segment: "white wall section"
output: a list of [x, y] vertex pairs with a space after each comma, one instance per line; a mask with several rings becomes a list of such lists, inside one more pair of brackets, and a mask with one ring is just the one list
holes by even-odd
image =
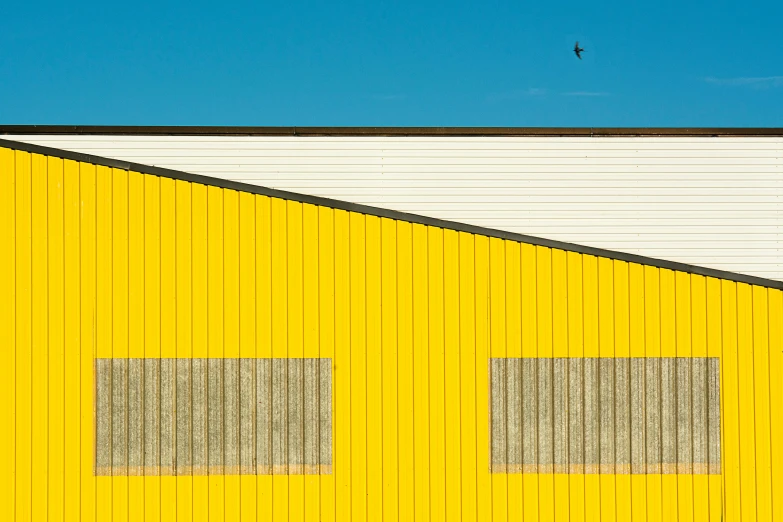
[[255, 184], [273, 188], [326, 197], [535, 236], [779, 280], [783, 278], [783, 137], [310, 137], [30, 135], [10, 135], [3, 138]]

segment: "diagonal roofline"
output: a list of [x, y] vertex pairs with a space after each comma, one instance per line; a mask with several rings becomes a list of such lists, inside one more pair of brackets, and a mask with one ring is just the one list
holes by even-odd
[[783, 137], [783, 128], [711, 128], [689, 127], [656, 128], [606, 127], [344, 127], [312, 126], [306, 127], [286, 126], [135, 126], [69, 125], [0, 125], [0, 135], [18, 134], [51, 135], [133, 135], [170, 136], [285, 136], [314, 137], [318, 136], [367, 137], [382, 136], [419, 137]]
[[683, 272], [783, 290], [783, 282], [765, 278], [648, 257], [531, 236], [457, 222], [322, 197], [303, 194], [175, 170], [141, 164], [49, 147], [14, 141], [0, 138], [0, 147], [114, 168], [233, 190], [370, 215], [452, 230], [563, 250]]

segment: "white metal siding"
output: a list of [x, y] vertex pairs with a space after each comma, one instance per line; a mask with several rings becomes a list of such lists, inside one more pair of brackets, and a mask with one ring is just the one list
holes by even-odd
[[769, 278], [783, 281], [783, 138], [671, 138], [443, 137], [238, 137], [202, 136], [48, 136], [5, 136], [5, 138], [364, 204], [553, 239]]

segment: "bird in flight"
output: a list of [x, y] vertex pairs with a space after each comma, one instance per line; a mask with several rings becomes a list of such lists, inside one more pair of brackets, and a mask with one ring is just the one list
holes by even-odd
[[581, 60], [581, 53], [584, 52], [584, 49], [579, 47], [579, 45], [578, 40], [575, 44], [574, 48], [573, 50], [577, 57], [578, 58]]

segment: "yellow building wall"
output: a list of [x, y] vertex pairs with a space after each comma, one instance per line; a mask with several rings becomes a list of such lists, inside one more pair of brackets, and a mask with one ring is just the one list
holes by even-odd
[[[308, 204], [8, 149], [0, 150], [0, 520], [168, 521], [179, 520], [519, 520], [750, 521], [783, 519], [783, 291]], [[332, 358], [332, 472], [313, 475], [189, 475], [95, 476], [95, 358], [271, 358]], [[721, 369], [721, 474], [490, 472], [490, 357], [718, 357]]]

